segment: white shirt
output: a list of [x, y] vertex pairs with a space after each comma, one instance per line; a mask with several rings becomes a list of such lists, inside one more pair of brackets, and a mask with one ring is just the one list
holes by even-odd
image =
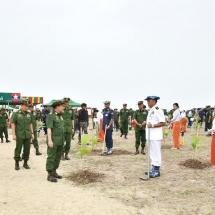
[[173, 115], [173, 119], [170, 121], [173, 122], [180, 121], [181, 119], [181, 115], [179, 109], [178, 109], [174, 111]]
[[186, 116], [186, 112], [182, 112], [181, 114], [181, 118], [185, 118]]
[[100, 126], [100, 119], [104, 118], [103, 117], [103, 113], [102, 115], [99, 111], [97, 114], [98, 125], [99, 124]]
[[212, 130], [215, 131], [215, 117], [213, 120]]
[[192, 112], [190, 111], [189, 110], [188, 117], [192, 117]]
[[[150, 108], [147, 118], [147, 124], [150, 123], [153, 125], [157, 124], [161, 122], [166, 122], [165, 119], [164, 112], [160, 109], [154, 106], [155, 107]], [[157, 127], [155, 128], [150, 128], [150, 140], [162, 140], [163, 138], [163, 131], [162, 127]], [[146, 139], [148, 139], [148, 129], [146, 126]]]

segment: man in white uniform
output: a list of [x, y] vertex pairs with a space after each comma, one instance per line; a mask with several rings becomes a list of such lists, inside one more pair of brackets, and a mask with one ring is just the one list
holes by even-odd
[[150, 172], [150, 178], [160, 177], [161, 156], [161, 142], [163, 138], [163, 131], [162, 127], [166, 125], [165, 116], [164, 117], [164, 112], [156, 106], [157, 102], [160, 98], [156, 96], [149, 96], [144, 100], [147, 100], [149, 111], [147, 119], [147, 120], [146, 136], [148, 140], [148, 132], [151, 132], [149, 133], [150, 147], [150, 158], [152, 162], [152, 168]]

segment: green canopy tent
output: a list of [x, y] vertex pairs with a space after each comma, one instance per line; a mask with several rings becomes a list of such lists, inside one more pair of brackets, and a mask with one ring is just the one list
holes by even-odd
[[[70, 99], [69, 104], [71, 107], [79, 107], [82, 105], [79, 103], [77, 103], [71, 100]], [[50, 106], [56, 101], [60, 101], [56, 99], [51, 100], [49, 103], [43, 104], [43, 106], [51, 107]]]

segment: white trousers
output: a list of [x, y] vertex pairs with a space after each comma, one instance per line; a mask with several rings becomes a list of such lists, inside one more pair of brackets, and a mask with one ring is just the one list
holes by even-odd
[[161, 166], [161, 140], [150, 140], [150, 158], [152, 162], [152, 165], [155, 166]]

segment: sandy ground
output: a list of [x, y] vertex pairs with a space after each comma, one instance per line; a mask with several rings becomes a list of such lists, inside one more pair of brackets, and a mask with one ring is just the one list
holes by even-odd
[[[162, 148], [163, 164], [160, 178], [143, 181], [139, 180], [139, 176], [141, 176], [147, 168], [147, 156], [130, 154], [124, 155], [115, 155], [103, 157], [96, 154], [84, 157], [84, 168], [96, 172], [103, 173], [106, 177], [100, 182], [84, 185], [78, 185], [71, 181], [63, 179], [56, 183], [51, 183], [46, 180], [47, 175], [45, 170], [46, 156], [46, 151], [45, 136], [41, 135], [39, 139], [42, 156], [36, 156], [34, 148], [32, 146], [29, 164], [31, 169], [27, 170], [22, 167], [22, 161], [20, 171], [14, 171], [13, 151], [14, 153], [15, 142], [0, 144], [0, 155], [1, 159], [0, 170], [0, 215], [30, 214], [31, 215], [38, 214], [42, 215], [47, 214], [94, 215], [112, 214], [115, 215], [125, 215], [129, 214], [136, 215], [163, 215], [167, 214], [180, 215], [188, 215], [192, 214], [207, 215], [215, 214], [215, 169], [212, 167], [202, 170], [195, 170], [180, 166], [179, 163], [187, 159], [192, 158], [191, 137], [194, 133], [191, 128], [186, 135], [185, 147], [176, 151], [168, 149], [172, 144], [171, 135], [163, 142], [164, 150]], [[72, 142], [71, 161], [62, 161], [58, 172], [66, 176], [73, 172], [77, 172], [80, 168], [80, 160], [73, 157], [77, 144], [77, 134]], [[119, 133], [114, 132], [114, 149], [122, 149], [134, 153], [134, 131], [130, 131], [129, 135], [127, 140], [119, 137]], [[207, 140], [201, 143], [198, 155], [198, 159], [203, 162], [209, 162], [210, 158], [210, 151], [211, 137], [207, 137]], [[99, 144], [96, 149], [101, 149], [103, 144]], [[203, 128], [199, 135], [204, 136]]]

